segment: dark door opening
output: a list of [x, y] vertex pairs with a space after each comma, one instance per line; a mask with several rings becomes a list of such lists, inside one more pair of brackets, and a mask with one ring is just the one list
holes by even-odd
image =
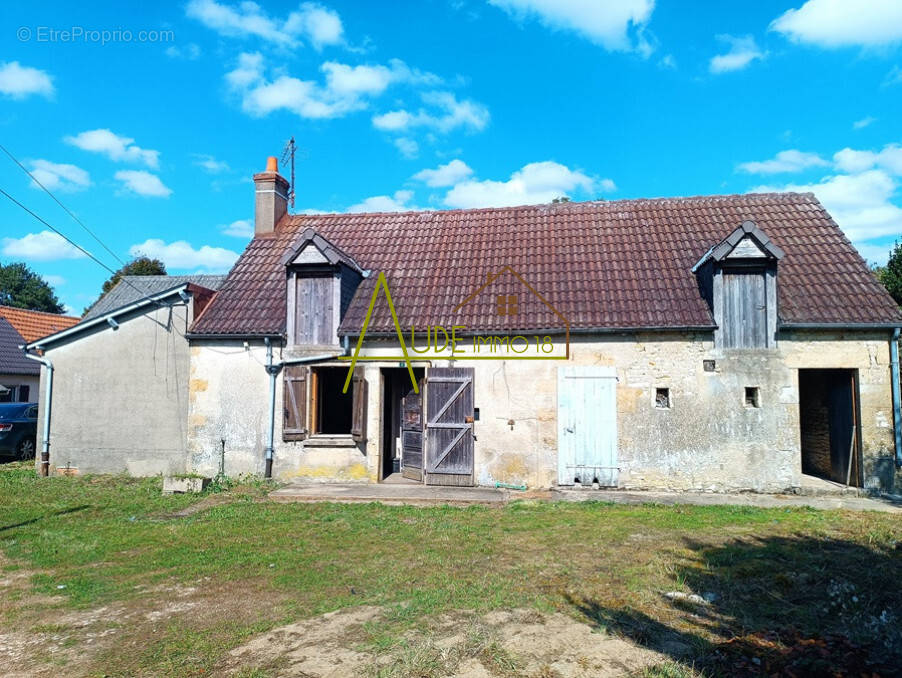
[[[405, 454], [405, 439], [408, 460], [416, 464], [417, 454], [421, 455], [421, 450], [417, 445], [416, 436], [411, 434], [417, 423], [409, 420], [411, 412], [405, 412], [405, 403], [408, 411], [413, 409], [420, 397], [414, 393], [409, 373], [406, 368], [382, 368], [383, 392], [382, 396], [383, 416], [381, 471], [381, 480], [403, 473], [402, 466]], [[421, 368], [414, 368], [414, 376], [419, 382], [423, 377], [425, 371]], [[404, 477], [411, 477], [409, 473]]]
[[858, 380], [857, 369], [800, 369], [799, 373], [800, 419], [802, 466], [803, 473], [846, 485], [861, 487], [861, 452], [858, 405]]

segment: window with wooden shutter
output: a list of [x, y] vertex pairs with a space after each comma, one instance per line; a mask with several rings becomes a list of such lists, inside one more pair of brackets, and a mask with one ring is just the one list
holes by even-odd
[[301, 365], [289, 366], [284, 367], [283, 376], [283, 406], [284, 410], [283, 429], [283, 442], [304, 440], [308, 436], [307, 421], [307, 385], [309, 368]]
[[351, 433], [353, 439], [358, 442], [366, 440], [366, 436], [367, 392], [367, 383], [364, 377], [364, 372], [363, 368], [357, 367], [354, 372], [353, 379], [353, 409]]

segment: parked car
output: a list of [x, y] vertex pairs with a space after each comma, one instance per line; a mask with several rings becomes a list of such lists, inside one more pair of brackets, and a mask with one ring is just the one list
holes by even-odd
[[34, 458], [36, 441], [38, 408], [37, 403], [2, 403], [0, 407], [0, 455], [7, 456], [12, 456], [20, 460]]

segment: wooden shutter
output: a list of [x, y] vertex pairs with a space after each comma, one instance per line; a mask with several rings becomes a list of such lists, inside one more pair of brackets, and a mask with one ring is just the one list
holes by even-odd
[[366, 440], [367, 410], [367, 383], [364, 377], [364, 369], [360, 367], [356, 367], [354, 372], [352, 385], [353, 389], [352, 420], [351, 433], [353, 440], [360, 442]]
[[283, 442], [304, 440], [308, 436], [307, 419], [307, 384], [309, 372], [309, 368], [301, 365], [289, 366], [284, 367], [283, 376]]

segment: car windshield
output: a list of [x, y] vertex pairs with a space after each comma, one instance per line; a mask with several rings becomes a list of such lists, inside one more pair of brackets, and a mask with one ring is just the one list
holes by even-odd
[[14, 403], [12, 404], [0, 404], [0, 420], [7, 419], [17, 419], [26, 418], [26, 410], [34, 405], [33, 403]]

